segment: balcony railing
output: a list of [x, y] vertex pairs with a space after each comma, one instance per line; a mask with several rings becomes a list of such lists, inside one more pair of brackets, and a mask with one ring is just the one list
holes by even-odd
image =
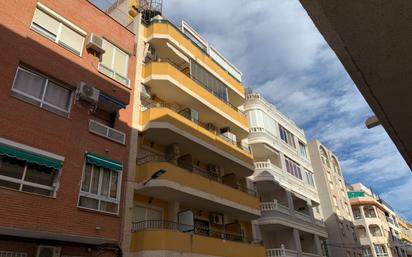
[[191, 170], [186, 167], [179, 166], [174, 163], [169, 161], [163, 156], [155, 154], [151, 154], [144, 157], [137, 159], [137, 164], [140, 165], [151, 162], [167, 162], [177, 167], [189, 171], [187, 172], [192, 172], [204, 177], [215, 181], [221, 184], [232, 188], [248, 194], [254, 197], [257, 197], [258, 195], [256, 191], [240, 185], [236, 185], [234, 186], [226, 184], [222, 182], [222, 178], [217, 174], [213, 172], [205, 170], [199, 167], [193, 166], [192, 170]]
[[224, 240], [239, 242], [258, 244], [261, 244], [261, 241], [253, 239], [248, 238], [241, 234], [237, 234], [224, 231], [218, 231], [212, 230], [207, 227], [198, 227], [196, 226], [183, 224], [171, 221], [163, 220], [143, 220], [145, 221], [136, 222], [132, 224], [132, 232], [138, 232], [148, 230], [165, 230], [178, 231], [184, 233], [189, 233], [204, 236], [216, 238]]
[[187, 116], [183, 111], [186, 108], [180, 109], [178, 110], [175, 105], [164, 103], [159, 102], [156, 102], [152, 103], [144, 104], [141, 106], [141, 110], [144, 111], [148, 109], [157, 108], [166, 108], [171, 110], [191, 121], [198, 125], [199, 126], [219, 136], [223, 139], [229, 143], [246, 152], [249, 153], [251, 152], [248, 146], [245, 145], [241, 142], [237, 142], [229, 138], [222, 134], [219, 134], [217, 131], [210, 128], [209, 123], [202, 122], [192, 117]]
[[94, 120], [90, 120], [89, 125], [89, 131], [95, 134], [99, 135], [116, 142], [123, 144], [125, 144], [126, 136], [126, 134], [122, 132], [105, 125]]
[[[232, 104], [226, 99], [222, 97], [222, 96], [215, 92], [207, 85], [189, 74], [190, 79], [192, 79], [195, 83], [208, 91], [217, 98], [224, 103], [230, 107], [244, 116], [246, 116], [246, 114], [241, 110]], [[174, 67], [176, 69], [181, 72], [181, 67], [170, 59], [168, 58], [158, 58], [155, 60], [151, 60], [145, 64], [148, 65], [153, 62], [162, 63], [167, 63]]]
[[289, 208], [283, 205], [276, 202], [263, 202], [259, 205], [261, 206], [261, 211], [279, 211], [286, 214], [291, 214], [291, 212]]
[[267, 257], [296, 257], [298, 256], [297, 251], [288, 249], [286, 249], [283, 247], [279, 248], [277, 248], [267, 249], [266, 252]]

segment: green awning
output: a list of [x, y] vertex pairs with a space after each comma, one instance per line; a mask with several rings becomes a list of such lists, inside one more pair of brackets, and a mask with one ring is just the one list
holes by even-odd
[[365, 193], [364, 192], [356, 191], [352, 191], [348, 192], [348, 197], [349, 199], [354, 198], [356, 198], [365, 197]]
[[63, 164], [61, 161], [53, 159], [36, 154], [31, 153], [26, 151], [17, 149], [12, 147], [0, 144], [0, 155], [5, 155], [9, 157], [14, 158], [31, 163], [55, 169], [55, 170], [59, 170], [62, 168]]
[[88, 163], [105, 168], [116, 171], [121, 171], [123, 170], [123, 166], [122, 164], [118, 162], [99, 155], [94, 154], [90, 153], [86, 153], [86, 159]]

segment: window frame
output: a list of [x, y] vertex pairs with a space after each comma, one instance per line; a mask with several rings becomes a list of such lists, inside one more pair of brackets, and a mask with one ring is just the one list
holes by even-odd
[[[87, 33], [83, 30], [72, 23], [71, 22], [42, 4], [37, 2], [30, 25], [30, 29], [35, 32], [39, 34], [53, 42], [67, 50], [82, 58], [84, 49]], [[34, 22], [34, 15], [37, 10], [41, 11], [50, 17], [55, 20], [59, 23], [59, 26], [55, 38], [53, 38], [55, 35], [51, 36], [48, 34], [52, 34], [40, 25]], [[70, 46], [60, 42], [61, 35], [63, 26], [65, 26], [69, 29], [78, 34], [82, 37], [81, 48], [79, 52], [75, 49]]]
[[[302, 181], [302, 182], [304, 181], [303, 179], [302, 170], [300, 166], [297, 162], [294, 161], [290, 158], [286, 156], [285, 155], [285, 160], [286, 172], [290, 175]], [[290, 167], [291, 171], [289, 171], [288, 167]], [[295, 175], [298, 174], [298, 176]]]
[[280, 124], [278, 124], [279, 128], [279, 133], [281, 140], [289, 146], [296, 150], [297, 149], [295, 141], [295, 135], [292, 133], [290, 131]]
[[[27, 172], [29, 162], [21, 160], [18, 161], [24, 162], [24, 166], [22, 175], [20, 179], [2, 175], [0, 175], [0, 180], [17, 184], [19, 184], [19, 189], [16, 189], [8, 187], [0, 186], [0, 188], [2, 188], [19, 192], [34, 194], [40, 196], [52, 198], [56, 198], [58, 187], [59, 189], [59, 183], [62, 169], [58, 170], [54, 170], [51, 172], [56, 172], [53, 183], [54, 186], [47, 186], [40, 184], [28, 181], [25, 180]], [[27, 186], [51, 191], [52, 195], [46, 195], [34, 192], [27, 191], [23, 190], [23, 186]], [[2, 157], [7, 155], [0, 155], [0, 165], [3, 161]], [[8, 157], [11, 158], [13, 157]], [[38, 165], [41, 166], [43, 165]]]
[[[298, 141], [298, 146], [299, 150], [298, 148], [299, 156], [300, 156], [305, 159], [307, 160], [308, 158], [307, 152], [307, 148], [306, 144], [299, 140]], [[303, 152], [304, 154], [301, 153]]]
[[[38, 105], [34, 104], [33, 103], [20, 98], [17, 96], [13, 96], [25, 102], [38, 107], [42, 109], [53, 113], [66, 118], [70, 118], [71, 111], [73, 103], [74, 92], [73, 89], [67, 86], [63, 86], [62, 83], [48, 77], [23, 66], [19, 65], [16, 71], [11, 89], [10, 91], [23, 96], [39, 103]], [[44, 83], [44, 88], [42, 94], [42, 99], [37, 98], [20, 90], [15, 88], [16, 81], [20, 70], [41, 78], [45, 80]], [[54, 105], [45, 101], [46, 92], [48, 87], [49, 82], [51, 82], [62, 88], [66, 89], [70, 91], [70, 96], [68, 110], [65, 110], [60, 107]], [[67, 115], [63, 115], [60, 113], [43, 107], [44, 103], [49, 106], [60, 111], [65, 113]]]
[[[103, 58], [100, 59], [98, 63], [98, 71], [102, 74], [112, 79], [118, 83], [127, 87], [128, 88], [130, 88], [130, 78], [128, 77], [128, 73], [130, 56], [127, 52], [123, 50], [115, 44], [111, 42], [111, 41], [104, 37], [103, 36], [102, 45], [102, 46], [104, 50], [104, 45], [107, 44], [111, 45], [113, 48], [113, 52], [111, 58], [111, 67], [108, 67], [102, 63]], [[116, 54], [117, 50], [123, 53], [127, 56], [127, 58], [125, 62], [125, 74], [121, 74], [117, 73], [114, 69], [114, 66]], [[125, 84], [120, 81], [116, 79], [116, 75], [117, 75], [126, 80], [127, 80], [127, 84]], [[105, 70], [109, 71], [109, 73], [113, 74], [112, 76], [107, 74], [103, 72], [101, 67], [103, 67], [103, 70]]]
[[[110, 172], [108, 192], [108, 197], [100, 195], [102, 186], [103, 172], [105, 168], [97, 166], [93, 164], [89, 163], [85, 159], [83, 166], [83, 171], [81, 177], [80, 183], [79, 194], [77, 204], [78, 208], [90, 210], [103, 213], [114, 215], [119, 215], [120, 210], [121, 198], [122, 175], [123, 171], [117, 171], [108, 169]], [[89, 192], [84, 191], [82, 189], [87, 164], [92, 166], [90, 182], [89, 183]], [[96, 209], [83, 206], [80, 205], [80, 198], [82, 197], [90, 198], [98, 201], [98, 208]], [[94, 167], [99, 167], [99, 173], [98, 190], [96, 194], [90, 192], [91, 191], [92, 179], [94, 175]], [[111, 197], [110, 198], [111, 187], [112, 173], [114, 172], [118, 173], [118, 181], [117, 186], [116, 199]], [[101, 209], [101, 201], [117, 204], [117, 212], [109, 212]]]

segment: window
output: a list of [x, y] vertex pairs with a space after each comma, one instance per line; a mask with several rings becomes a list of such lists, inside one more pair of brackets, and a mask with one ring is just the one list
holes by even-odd
[[339, 165], [335, 157], [333, 155], [332, 157], [332, 164], [334, 172], [340, 176], [341, 176], [341, 174], [340, 170]]
[[344, 204], [346, 212], [349, 214], [350, 214], [350, 211], [348, 203], [345, 202]]
[[58, 172], [52, 168], [21, 160], [0, 154], [0, 186], [11, 189], [43, 195], [48, 196], [53, 196], [55, 195]]
[[287, 130], [287, 129], [280, 125], [279, 126], [279, 130], [281, 139], [288, 144], [293, 147], [296, 148], [296, 147], [293, 134]]
[[363, 248], [362, 249], [362, 256], [365, 257], [372, 257], [372, 253], [370, 247], [368, 246]]
[[92, 209], [104, 212], [113, 213], [117, 214], [118, 210], [120, 195], [120, 187], [121, 179], [120, 172], [111, 170], [107, 168], [100, 167], [89, 163], [86, 163], [82, 179], [79, 201], [79, 206], [85, 208]]
[[374, 208], [370, 206], [371, 207], [365, 207], [364, 209], [365, 217], [368, 218], [375, 218], [377, 217], [375, 212]]
[[326, 172], [327, 177], [329, 182], [332, 184], [333, 183], [331, 175], [329, 172]]
[[67, 117], [69, 116], [72, 99], [72, 90], [62, 86], [44, 76], [38, 74], [21, 67], [18, 67], [12, 90], [12, 95], [13, 95], [20, 99], [47, 110], [58, 114]]
[[135, 224], [135, 222], [150, 221], [158, 221], [162, 220], [162, 211], [158, 209], [150, 208], [138, 205], [135, 205], [133, 209], [133, 215], [132, 220]]
[[379, 226], [377, 225], [370, 225], [369, 228], [369, 230], [372, 236], [376, 237], [380, 237], [383, 236], [382, 232]]
[[277, 137], [277, 126], [275, 120], [272, 118], [266, 113], [260, 110], [250, 110], [252, 111], [248, 111], [247, 116], [248, 114], [250, 128], [264, 128], [265, 132], [269, 134], [273, 137]]
[[336, 208], [338, 208], [338, 204], [337, 197], [335, 196], [333, 196], [333, 202]]
[[355, 219], [361, 219], [362, 217], [361, 212], [359, 208], [356, 208], [352, 209], [352, 210], [354, 218]]
[[196, 62], [193, 60], [190, 61], [190, 66], [191, 78], [199, 83], [209, 91], [219, 98], [225, 102], [229, 102], [227, 88], [225, 84], [218, 79], [212, 74]]
[[325, 150], [321, 145], [320, 150], [320, 154], [321, 160], [323, 164], [330, 168], [330, 163]]
[[81, 56], [82, 51], [85, 37], [85, 33], [79, 33], [79, 29], [74, 29], [68, 22], [64, 22], [64, 19], [53, 12], [48, 10], [45, 6], [40, 9], [39, 7], [35, 10], [31, 26], [32, 29], [37, 32], [49, 39], [60, 45], [70, 51], [80, 56]]
[[299, 141], [299, 152], [300, 156], [306, 159], [307, 159], [307, 155], [306, 146], [305, 144]]
[[374, 247], [376, 254], [378, 257], [381, 256], [388, 256], [388, 254], [386, 250], [386, 247], [385, 246], [380, 244], [376, 244], [375, 246], [374, 244]]
[[285, 156], [286, 168], [287, 172], [299, 179], [302, 180], [302, 177], [301, 170], [298, 164], [290, 159], [286, 157]]
[[98, 67], [99, 71], [115, 80], [123, 85], [128, 86], [130, 82], [127, 76], [128, 66], [128, 61], [129, 57], [127, 53], [124, 52], [106, 40], [103, 39], [103, 48], [105, 52], [102, 56], [101, 61]]
[[310, 186], [315, 187], [315, 185], [313, 175], [311, 172], [307, 171], [305, 171], [306, 175], [307, 182]]

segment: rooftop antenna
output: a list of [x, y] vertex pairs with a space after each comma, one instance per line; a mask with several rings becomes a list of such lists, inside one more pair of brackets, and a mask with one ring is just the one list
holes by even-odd
[[158, 15], [162, 15], [163, 0], [140, 0], [138, 10], [139, 8], [139, 11], [142, 15], [142, 20], [145, 24], [149, 24], [152, 19], [153, 18]]

